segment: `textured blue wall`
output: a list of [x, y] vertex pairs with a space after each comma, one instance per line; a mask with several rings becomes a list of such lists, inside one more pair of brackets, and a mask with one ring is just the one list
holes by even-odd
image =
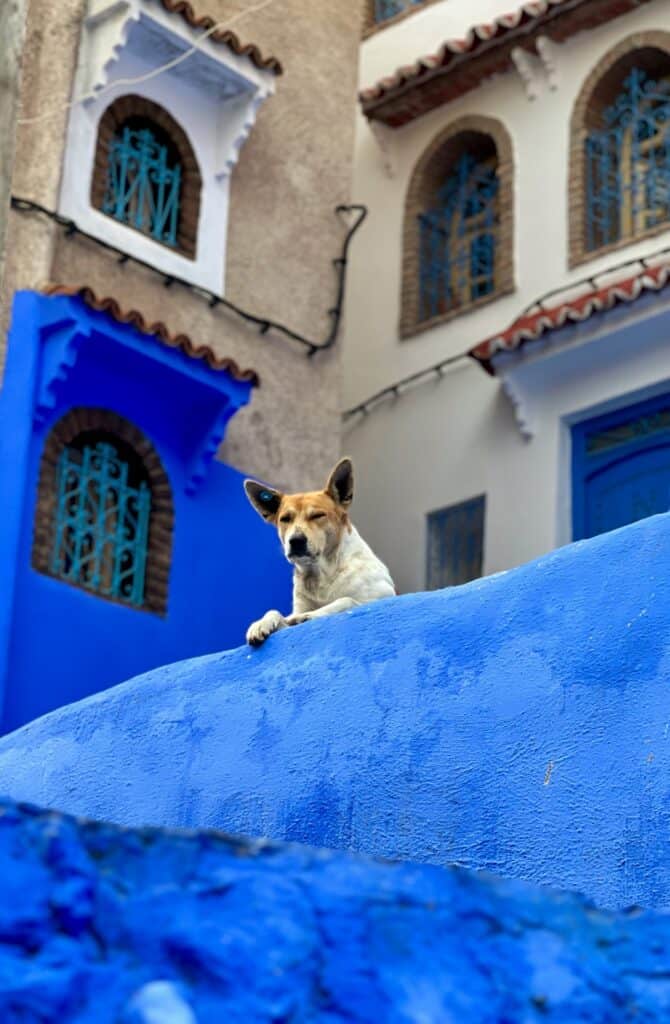
[[211, 833], [184, 834], [124, 831], [0, 803], [0, 1019], [6, 1024], [272, 1024], [280, 1021], [361, 1024], [645, 1024], [669, 1019], [670, 999], [667, 952], [670, 947], [670, 916], [651, 912], [614, 915], [597, 912], [576, 897], [461, 871], [382, 863], [305, 848], [254, 843]]
[[[5, 510], [0, 525], [0, 681], [5, 680], [3, 726], [8, 730], [55, 707], [79, 699], [157, 665], [239, 644], [250, 621], [267, 611], [267, 603], [290, 608], [290, 573], [275, 537], [246, 502], [240, 473], [220, 463], [197, 462], [222, 409], [224, 418], [248, 397], [249, 384], [241, 384], [101, 313], [88, 309], [79, 298], [50, 297], [20, 292], [15, 303], [9, 358], [1, 402], [0, 485]], [[175, 520], [167, 615], [159, 616], [110, 602], [35, 571], [31, 566], [34, 515], [41, 452], [50, 430], [69, 408], [82, 405], [107, 408], [127, 418], [150, 438], [162, 461], [172, 488]], [[187, 487], [195, 466], [201, 477], [193, 493]], [[231, 404], [218, 392], [219, 387], [230, 389]], [[261, 575], [267, 592], [259, 594], [257, 580]]]
[[604, 905], [670, 905], [670, 516], [659, 516], [595, 539], [564, 548], [519, 569], [449, 591], [393, 599], [278, 633], [257, 651], [246, 648], [164, 668], [55, 713], [0, 741], [0, 780], [10, 796], [119, 823], [202, 826], [445, 865], [454, 862], [508, 876], [580, 890]]

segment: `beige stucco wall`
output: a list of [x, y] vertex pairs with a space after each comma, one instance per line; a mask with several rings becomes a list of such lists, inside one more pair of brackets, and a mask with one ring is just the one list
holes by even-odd
[[1, 283], [4, 261], [4, 252], [14, 151], [16, 114], [20, 76], [20, 58], [25, 20], [25, 0], [5, 0], [0, 6], [0, 281]]
[[[349, 201], [361, 9], [360, 0], [338, 0], [338, 5], [308, 4], [301, 0], [278, 0], [234, 25], [239, 38], [257, 43], [264, 54], [276, 54], [285, 66], [274, 96], [265, 103], [233, 174], [227, 247], [226, 296], [236, 304], [321, 340], [326, 336], [336, 288], [332, 259], [338, 256], [345, 228], [333, 212], [336, 204]], [[173, 331], [186, 331], [197, 344], [206, 344], [258, 371], [262, 382], [250, 405], [231, 422], [222, 455], [229, 463], [288, 489], [317, 484], [339, 452], [339, 348], [307, 360], [305, 352], [276, 334], [263, 337], [220, 308], [211, 311], [206, 302], [177, 286], [167, 291], [161, 279], [130, 264], [122, 265], [85, 240], [69, 240], [38, 216], [13, 214], [4, 307], [15, 287], [35, 287], [47, 279], [69, 284], [89, 283], [98, 293], [114, 295], [126, 307], [135, 306], [149, 319], [163, 319]], [[22, 98], [24, 117], [43, 109], [57, 109], [69, 99], [84, 0], [30, 0]], [[54, 208], [57, 204], [66, 113], [61, 111], [44, 123], [19, 127], [13, 190]], [[254, 3], [209, 0], [205, 11], [221, 21]]]

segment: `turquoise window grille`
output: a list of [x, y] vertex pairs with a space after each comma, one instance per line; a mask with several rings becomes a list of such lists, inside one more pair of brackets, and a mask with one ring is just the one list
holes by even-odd
[[385, 21], [408, 9], [422, 4], [425, 0], [375, 0], [374, 8], [375, 20], [378, 23]]
[[480, 577], [482, 573], [485, 506], [485, 496], [482, 495], [464, 502], [430, 513], [427, 518], [427, 564], [426, 583], [428, 591], [465, 583]]
[[481, 161], [466, 153], [461, 156], [452, 174], [438, 194], [438, 204], [432, 209], [419, 215], [419, 320], [424, 321], [462, 307], [495, 292], [499, 218], [499, 183], [495, 158]]
[[177, 247], [181, 188], [181, 167], [177, 159], [172, 156], [169, 144], [161, 141], [153, 130], [146, 126], [137, 128], [126, 124], [110, 143], [108, 159], [106, 188], [102, 206], [103, 212], [166, 245]]
[[670, 79], [654, 81], [638, 68], [634, 68], [626, 78], [619, 96], [602, 114], [603, 128], [590, 132], [585, 143], [586, 181], [586, 245], [589, 252], [625, 239], [639, 237], [656, 226], [670, 221]]
[[58, 459], [56, 513], [51, 569], [54, 576], [103, 596], [138, 607], [143, 603], [151, 502], [150, 487], [143, 479], [134, 487], [129, 482], [130, 463], [119, 456], [113, 444], [101, 441], [81, 447], [69, 446], [63, 449]]

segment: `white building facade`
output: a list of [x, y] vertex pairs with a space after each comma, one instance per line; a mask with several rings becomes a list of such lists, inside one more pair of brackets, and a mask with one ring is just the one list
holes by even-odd
[[354, 456], [359, 471], [356, 523], [395, 574], [400, 591], [450, 585], [511, 567], [567, 543], [670, 508], [670, 214], [670, 12], [667, 1], [541, 0], [506, 16], [510, 0], [396, 0], [370, 8], [372, 28], [361, 49], [359, 108], [353, 198], [369, 206], [369, 219], [352, 252], [344, 346], [344, 448]]

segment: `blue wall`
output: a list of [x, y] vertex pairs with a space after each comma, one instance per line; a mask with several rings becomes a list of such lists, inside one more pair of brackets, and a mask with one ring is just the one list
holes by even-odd
[[59, 711], [0, 741], [0, 779], [10, 796], [119, 823], [203, 826], [445, 865], [453, 863], [582, 891], [605, 906], [670, 905], [670, 518], [662, 515], [557, 551], [520, 569], [447, 591], [392, 599], [276, 634], [259, 650], [245, 648], [166, 668]]
[[[53, 708], [88, 695], [157, 665], [239, 644], [249, 623], [271, 605], [290, 607], [290, 573], [274, 535], [247, 504], [239, 472], [208, 459], [207, 444], [222, 435], [226, 418], [248, 399], [249, 387], [89, 308], [78, 299], [19, 293], [14, 312], [9, 359], [2, 397], [2, 428], [0, 440], [0, 488], [8, 511], [0, 531], [0, 567], [5, 585], [0, 596], [0, 677], [5, 679], [3, 727], [8, 730]], [[110, 602], [35, 571], [30, 565], [40, 456], [49, 431], [68, 409], [82, 405], [107, 408], [127, 418], [150, 438], [162, 461], [172, 488], [175, 517], [167, 615], [161, 616]]]
[[281, 1021], [327, 1024], [588, 1024], [645, 1024], [669, 1019], [670, 999], [667, 953], [670, 944], [670, 915], [654, 913], [602, 914], [575, 897], [461, 871], [383, 863], [299, 847], [271, 845], [209, 833], [190, 834], [126, 831], [0, 803], [0, 1018], [4, 1024], [159, 1024], [276, 1024]]

